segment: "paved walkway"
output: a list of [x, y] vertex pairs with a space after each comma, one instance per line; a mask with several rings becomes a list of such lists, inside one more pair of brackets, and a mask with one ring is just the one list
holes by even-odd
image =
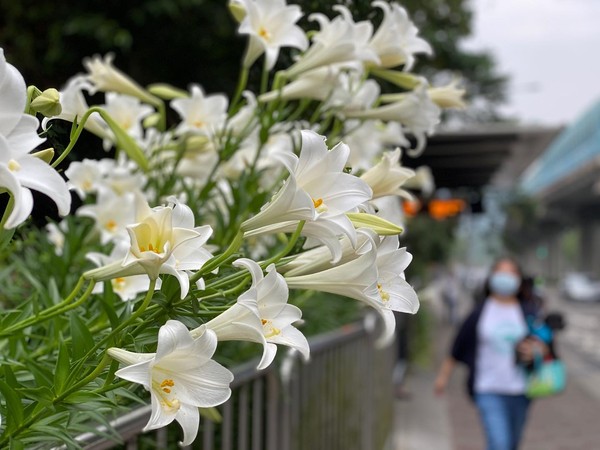
[[[407, 394], [396, 400], [396, 431], [393, 450], [483, 450], [485, 445], [476, 410], [467, 398], [463, 383], [465, 372], [460, 368], [455, 373], [445, 396], [435, 397], [432, 391], [435, 372], [454, 331], [448, 326], [436, 326], [436, 355], [432, 355], [430, 362], [422, 367], [411, 367], [402, 390]], [[567, 390], [560, 396], [538, 400], [532, 406], [521, 450], [600, 450], [600, 365], [593, 363], [575, 350], [572, 345], [565, 342], [560, 348], [561, 354], [567, 365], [569, 377]]]

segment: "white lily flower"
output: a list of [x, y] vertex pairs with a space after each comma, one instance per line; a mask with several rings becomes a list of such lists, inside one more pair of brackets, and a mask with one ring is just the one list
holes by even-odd
[[185, 152], [176, 170], [178, 174], [185, 177], [189, 177], [200, 182], [206, 182], [215, 165], [219, 162], [219, 155], [212, 141], [209, 141], [199, 149], [190, 150]]
[[428, 93], [432, 101], [442, 108], [449, 108], [464, 109], [466, 105], [464, 98], [466, 91], [464, 88], [458, 88], [459, 80], [454, 80], [445, 86], [429, 88]]
[[98, 185], [97, 192], [102, 195], [107, 190], [118, 196], [122, 196], [131, 193], [141, 193], [144, 189], [146, 178], [141, 172], [136, 172], [137, 167], [135, 163], [125, 158], [122, 158], [115, 163], [108, 160], [101, 160], [100, 165], [103, 171], [103, 177], [101, 181]]
[[[154, 112], [153, 107], [141, 103], [139, 99], [128, 95], [111, 92], [106, 93], [106, 103], [103, 107], [119, 127], [135, 139], [139, 140], [143, 137], [142, 120]], [[104, 146], [110, 148], [114, 139], [105, 139]]]
[[257, 159], [257, 153], [259, 152], [260, 142], [258, 130], [241, 143], [240, 147], [229, 160], [222, 162], [219, 168], [219, 173], [229, 179], [235, 180], [246, 170], [255, 163], [255, 169], [262, 172], [264, 176], [261, 177], [259, 181], [264, 188], [271, 189], [272, 180], [277, 179], [284, 167], [283, 161], [288, 160], [293, 153], [293, 141], [290, 135], [284, 132], [274, 132], [268, 137], [267, 141], [263, 144]]
[[99, 195], [95, 204], [82, 205], [76, 212], [76, 216], [89, 217], [95, 221], [96, 228], [100, 233], [100, 239], [103, 244], [113, 241], [114, 242], [121, 240], [127, 239], [128, 236], [126, 227], [135, 221], [135, 214], [136, 194], [130, 192], [123, 195], [117, 195], [110, 191], [103, 191], [102, 195]]
[[327, 246], [320, 246], [301, 253], [278, 269], [286, 278], [296, 276], [320, 272], [344, 264], [369, 251], [373, 248], [374, 237], [372, 233], [367, 230], [361, 229], [357, 231], [357, 243], [355, 249], [346, 235], [340, 238], [341, 257], [335, 264], [331, 260], [331, 255]]
[[214, 407], [226, 402], [231, 395], [230, 384], [233, 380], [233, 373], [212, 359], [217, 345], [217, 339], [213, 332], [208, 331], [197, 339], [193, 339], [184, 324], [174, 320], [170, 320], [160, 328], [156, 353], [135, 353], [117, 348], [108, 348], [108, 355], [127, 366], [115, 372], [118, 377], [143, 385], [151, 393], [152, 414], [143, 431], [161, 428], [176, 420], [182, 427], [184, 435], [181, 445], [190, 445], [196, 438], [199, 426], [199, 408]]
[[[149, 291], [150, 279], [146, 274], [141, 275], [134, 275], [126, 277], [118, 277], [110, 280], [113, 292], [117, 294], [123, 301], [133, 300], [140, 293]], [[115, 245], [109, 256], [96, 252], [90, 252], [85, 256], [97, 266], [100, 267], [108, 265], [115, 262], [122, 262], [128, 251], [128, 245], [123, 241], [118, 241]], [[104, 290], [104, 283], [96, 283], [92, 293], [102, 293]], [[159, 290], [162, 284], [161, 279], [156, 279], [155, 290]]]
[[384, 145], [381, 139], [382, 129], [382, 125], [380, 121], [368, 120], [361, 121], [355, 120], [345, 120], [344, 125], [345, 132], [343, 139], [350, 149], [350, 154], [348, 163], [352, 168], [354, 174], [360, 170], [366, 170], [372, 167], [374, 162], [384, 149]]
[[47, 234], [48, 241], [54, 245], [55, 253], [56, 255], [61, 256], [63, 253], [65, 241], [65, 235], [67, 232], [67, 221], [63, 221], [58, 224], [54, 223], [48, 223], [45, 227]]
[[354, 253], [348, 244], [343, 245], [343, 256], [338, 264], [332, 264], [325, 259], [326, 250], [322, 248], [315, 249], [300, 255], [293, 261], [282, 267], [285, 272], [285, 280], [291, 289], [309, 289], [341, 295], [358, 300], [372, 307], [382, 316], [384, 323], [384, 331], [379, 341], [381, 343], [388, 342], [394, 333], [395, 319], [392, 310], [414, 314], [418, 310], [419, 304], [417, 296], [413, 289], [404, 279], [404, 271], [413, 257], [404, 248], [398, 249], [398, 241], [396, 237], [385, 237], [379, 244], [379, 237], [369, 230], [362, 229], [359, 233], [359, 241], [358, 250]]
[[310, 99], [324, 101], [330, 96], [339, 82], [340, 72], [341, 68], [333, 64], [328, 66], [320, 67], [301, 73], [297, 78], [286, 85], [281, 90], [271, 91], [259, 96], [259, 101], [263, 102], [267, 102], [275, 100], [279, 98], [286, 100], [301, 99]]
[[201, 87], [197, 85], [191, 85], [191, 97], [187, 98], [180, 98], [172, 100], [170, 104], [173, 109], [180, 115], [182, 121], [177, 127], [175, 131], [178, 136], [186, 133], [212, 136], [219, 131], [223, 129], [227, 116], [228, 99], [224, 94], [205, 95]]
[[319, 22], [320, 29], [312, 39], [312, 44], [304, 54], [286, 72], [290, 78], [295, 78], [301, 73], [323, 66], [338, 64], [344, 67], [360, 70], [365, 62], [374, 62], [378, 61], [376, 54], [366, 45], [372, 34], [372, 26], [370, 22], [366, 21], [355, 23], [352, 19], [350, 12], [343, 5], [336, 5], [335, 9], [341, 13], [331, 21], [324, 15], [319, 13], [311, 14], [308, 19]]
[[207, 225], [199, 227], [194, 227], [194, 217], [190, 208], [171, 197], [169, 206], [162, 206], [151, 209], [141, 195], [136, 195], [136, 216], [137, 224], [126, 226], [131, 242], [128, 252], [122, 262], [116, 262], [84, 273], [86, 277], [98, 281], [146, 273], [152, 279], [157, 279], [160, 273], [174, 275], [179, 281], [182, 299], [189, 293], [189, 271], [198, 270], [212, 257], [211, 253], [203, 247], [212, 233], [212, 228]]
[[92, 84], [92, 89], [89, 91], [93, 94], [97, 91], [121, 93], [138, 98], [147, 103], [156, 104], [159, 100], [143, 88], [136, 82], [113, 65], [114, 54], [109, 53], [102, 58], [99, 54], [92, 57], [83, 59], [83, 63], [88, 72], [87, 78]]
[[87, 194], [97, 192], [98, 188], [102, 185], [103, 178], [107, 176], [110, 172], [115, 167], [114, 160], [108, 159], [98, 160], [84, 159], [81, 161], [73, 161], [65, 171], [65, 175], [69, 178], [68, 186], [74, 190], [81, 199], [85, 199]]
[[385, 1], [377, 0], [371, 4], [381, 9], [384, 13], [383, 21], [373, 36], [369, 43], [370, 48], [378, 55], [380, 61], [379, 66], [385, 68], [389, 68], [398, 66], [402, 64], [404, 70], [410, 70], [414, 63], [414, 54], [419, 53], [431, 54], [432, 50], [429, 44], [423, 39], [417, 36], [418, 30], [415, 25], [411, 22], [405, 9], [400, 6], [396, 3], [389, 3]]
[[390, 236], [383, 238], [377, 250], [376, 264], [378, 273], [377, 286], [380, 300], [375, 307], [383, 317], [385, 326], [383, 333], [378, 342], [383, 344], [391, 341], [394, 335], [395, 321], [392, 311], [414, 314], [419, 310], [419, 301], [416, 292], [405, 279], [404, 272], [412, 260], [412, 255], [406, 251], [406, 248], [399, 248], [399, 243], [397, 237]]
[[277, 194], [259, 213], [242, 224], [242, 228], [249, 236], [257, 234], [293, 230], [298, 220], [306, 220], [302, 234], [316, 238], [334, 246], [338, 244], [337, 233], [346, 234], [354, 244], [356, 238], [354, 228], [345, 214], [371, 198], [372, 192], [366, 183], [351, 174], [343, 173], [349, 153], [348, 147], [342, 143], [335, 146], [332, 150], [328, 150], [323, 137], [306, 129], [302, 133], [302, 147], [299, 159], [291, 154], [286, 162], [291, 175]]
[[299, 6], [295, 5], [287, 6], [285, 0], [247, 0], [244, 5], [246, 14], [239, 27], [240, 34], [249, 34], [249, 44], [244, 60], [244, 67], [250, 67], [261, 54], [265, 53], [267, 70], [271, 70], [275, 64], [281, 47], [292, 47], [304, 51], [308, 46], [308, 41], [304, 32], [296, 23], [302, 16], [302, 12]]
[[367, 212], [374, 213], [379, 217], [403, 228], [405, 221], [405, 217], [402, 202], [397, 196], [385, 196], [370, 201], [365, 208]]
[[251, 133], [255, 129], [258, 124], [258, 115], [257, 111], [258, 103], [255, 94], [250, 91], [244, 91], [242, 94], [247, 103], [239, 109], [236, 114], [229, 119], [227, 123], [227, 131], [232, 133], [232, 135], [241, 138]]
[[435, 188], [435, 183], [431, 169], [427, 166], [421, 166], [415, 169], [415, 177], [414, 177], [406, 181], [405, 187], [416, 189], [420, 189], [425, 196], [429, 196], [434, 192]]
[[264, 348], [263, 356], [258, 366], [259, 370], [266, 368], [272, 363], [277, 351], [277, 344], [288, 346], [297, 350], [308, 360], [310, 352], [308, 342], [303, 334], [292, 325], [303, 317], [301, 310], [295, 306], [287, 303], [289, 294], [287, 285], [283, 277], [276, 270], [274, 265], [270, 265], [267, 269], [267, 277], [263, 276], [263, 271], [257, 263], [249, 259], [244, 258], [234, 261], [233, 266], [246, 268], [252, 276], [252, 287], [239, 297], [236, 304], [223, 313], [192, 332], [192, 336], [203, 334], [206, 329], [211, 330], [216, 334], [219, 340], [247, 340], [263, 344]]
[[71, 202], [71, 197], [65, 181], [50, 165], [29, 153], [32, 150], [44, 141], [37, 134], [39, 123], [35, 117], [23, 113], [27, 97], [25, 81], [16, 68], [6, 62], [2, 48], [0, 48], [0, 187], [7, 189], [13, 197], [14, 201], [13, 209], [3, 227], [9, 229], [14, 228], [26, 220], [33, 208], [33, 199], [30, 189], [36, 190], [50, 197], [58, 207], [58, 212], [63, 216], [69, 213]]
[[380, 88], [376, 81], [371, 79], [363, 80], [361, 72], [353, 71], [347, 71], [341, 73], [339, 77], [339, 81], [326, 102], [325, 108], [330, 109], [340, 109], [339, 115], [343, 117], [344, 110], [362, 110], [370, 108], [376, 101], [380, 93]]
[[397, 148], [392, 152], [385, 152], [380, 162], [375, 166], [359, 177], [370, 186], [373, 192], [373, 199], [390, 195], [397, 195], [409, 199], [413, 199], [413, 196], [407, 191], [401, 188], [407, 180], [415, 176], [415, 172], [411, 169], [400, 166], [401, 149]]
[[410, 141], [404, 136], [404, 132], [400, 123], [396, 122], [389, 122], [386, 124], [382, 124], [382, 128], [379, 136], [383, 145], [391, 147], [399, 147], [406, 148], [410, 146]]
[[347, 111], [346, 116], [351, 118], [370, 119], [379, 119], [385, 121], [394, 121], [399, 122], [411, 131], [417, 139], [417, 145], [415, 149], [409, 149], [408, 153], [414, 156], [420, 154], [426, 143], [426, 135], [432, 134], [436, 126], [440, 121], [441, 109], [429, 98], [425, 84], [421, 85], [412, 92], [407, 94], [399, 101], [365, 111]]
[[379, 294], [377, 290], [377, 268], [375, 264], [377, 253], [375, 244], [365, 247], [369, 249], [359, 254], [354, 254], [354, 258], [324, 270], [308, 273], [298, 269], [293, 276], [286, 274], [285, 280], [290, 289], [310, 289], [344, 296], [359, 300], [375, 307], [379, 302]]
[[[72, 122], [80, 118], [88, 111], [89, 107], [81, 90], [92, 91], [94, 86], [89, 82], [86, 76], [78, 75], [70, 79], [59, 93], [60, 102], [62, 109], [61, 113], [57, 116], [42, 119], [42, 126], [45, 130], [52, 119], [60, 119]], [[87, 120], [84, 126], [85, 129], [99, 137], [104, 138], [108, 138], [107, 126], [106, 122], [100, 117], [98, 113], [92, 113]]]

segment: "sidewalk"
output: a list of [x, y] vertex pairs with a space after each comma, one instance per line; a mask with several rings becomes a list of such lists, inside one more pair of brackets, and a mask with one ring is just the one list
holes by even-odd
[[[394, 450], [483, 450], [485, 446], [477, 412], [467, 397], [464, 386], [465, 371], [460, 367], [455, 372], [446, 394], [442, 397], [435, 397], [432, 391], [436, 370], [443, 355], [450, 344], [454, 331], [447, 326], [435, 326], [437, 355], [432, 355], [431, 362], [424, 367], [412, 367], [407, 375], [403, 389], [406, 393], [406, 398], [396, 399], [396, 406]], [[600, 449], [600, 425], [598, 421], [600, 410], [600, 367], [589, 363], [565, 344], [560, 352], [567, 365], [569, 377], [567, 390], [560, 396], [538, 400], [532, 406], [521, 450], [589, 450]]]

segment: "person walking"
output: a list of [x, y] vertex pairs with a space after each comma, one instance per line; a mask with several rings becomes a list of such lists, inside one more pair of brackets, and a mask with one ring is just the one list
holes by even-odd
[[434, 390], [439, 395], [444, 392], [457, 362], [466, 364], [469, 370], [467, 382], [468, 391], [478, 410], [485, 433], [488, 450], [517, 450], [522, 436], [530, 401], [526, 396], [526, 372], [524, 367], [532, 362], [536, 353], [547, 354], [550, 349], [541, 340], [531, 336], [528, 325], [539, 313], [539, 304], [520, 300], [518, 296], [523, 276], [519, 267], [512, 259], [504, 258], [496, 262], [486, 283], [486, 298], [481, 304], [477, 305], [460, 327], [453, 344], [450, 355], [444, 360], [435, 381]]

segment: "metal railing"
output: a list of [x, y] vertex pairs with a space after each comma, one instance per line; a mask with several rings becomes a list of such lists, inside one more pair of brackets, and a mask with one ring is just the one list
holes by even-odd
[[[394, 345], [378, 349], [374, 343], [374, 336], [367, 331], [363, 323], [356, 323], [310, 339], [311, 359], [307, 364], [295, 357], [284, 360], [278, 370], [272, 367], [258, 373], [255, 361], [238, 367], [234, 372], [231, 399], [220, 407], [223, 419], [219, 424], [202, 418], [198, 440], [188, 449], [217, 450], [381, 450], [388, 448], [393, 418], [392, 374], [396, 356]], [[168, 433], [166, 428], [150, 433], [141, 432], [150, 415], [150, 407], [146, 406], [132, 411], [111, 423], [123, 441], [120, 444], [100, 436], [91, 434], [80, 436], [78, 440], [89, 450], [120, 448], [131, 450], [145, 448], [174, 449], [174, 433]]]

